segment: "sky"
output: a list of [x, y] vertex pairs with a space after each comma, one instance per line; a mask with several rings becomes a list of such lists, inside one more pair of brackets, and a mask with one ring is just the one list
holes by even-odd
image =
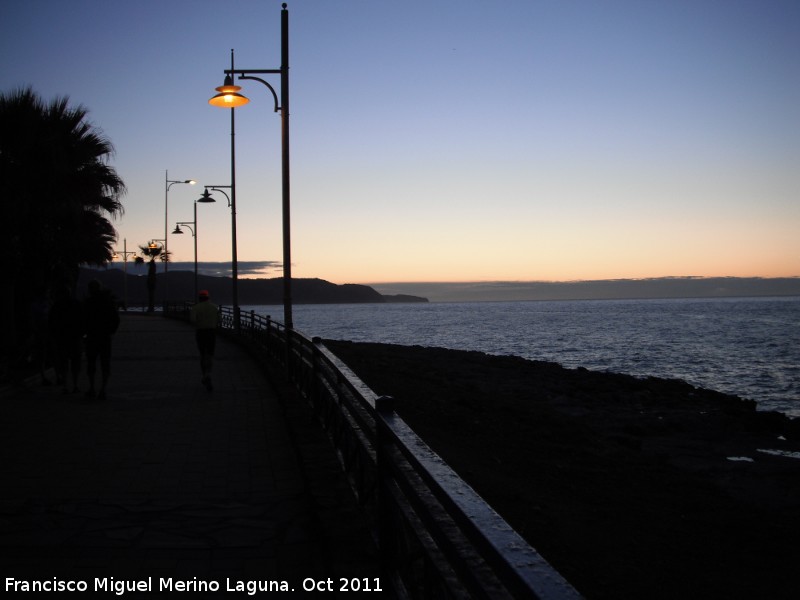
[[[293, 277], [318, 277], [336, 283], [554, 281], [691, 276], [800, 277], [800, 2], [774, 0], [676, 1], [484, 0], [370, 1], [296, 0], [288, 2], [291, 112], [291, 228]], [[89, 120], [110, 139], [116, 150], [111, 162], [126, 183], [125, 215], [114, 223], [128, 251], [165, 235], [180, 221], [193, 221], [193, 204], [207, 185], [230, 185], [230, 112], [206, 103], [222, 82], [234, 48], [236, 68], [279, 69], [281, 2], [197, 0], [0, 0], [0, 93], [31, 86], [45, 100], [66, 96], [89, 109]], [[238, 81], [251, 102], [235, 112], [238, 257], [247, 266], [246, 276], [280, 277], [282, 254], [281, 175], [281, 120], [264, 85]], [[223, 263], [231, 261], [231, 213], [222, 194], [215, 204], [197, 204], [198, 261]], [[174, 261], [193, 262], [192, 232], [187, 235], [168, 237]], [[172, 184], [165, 212], [166, 180], [195, 179], [198, 185]], [[271, 84], [279, 91], [279, 76], [268, 76]]]

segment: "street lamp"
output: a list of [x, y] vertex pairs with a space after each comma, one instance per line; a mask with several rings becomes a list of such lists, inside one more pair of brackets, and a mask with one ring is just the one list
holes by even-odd
[[[241, 87], [232, 85], [232, 75], [238, 75], [240, 80], [255, 80], [266, 86], [272, 94], [274, 102], [274, 112], [281, 112], [282, 134], [282, 204], [283, 226], [283, 286], [284, 322], [287, 332], [293, 328], [291, 290], [291, 252], [290, 229], [290, 178], [289, 155], [289, 83], [288, 76], [289, 68], [288, 45], [288, 13], [287, 6], [284, 2], [281, 13], [281, 69], [231, 69], [223, 71], [226, 76], [224, 85], [217, 88], [218, 93], [208, 101], [214, 107], [233, 108], [247, 104], [250, 99], [238, 93]], [[280, 102], [274, 88], [262, 78], [251, 76], [255, 74], [279, 74], [281, 91]]]
[[123, 282], [124, 286], [124, 309], [127, 310], [127, 293], [128, 289], [127, 270], [128, 255], [135, 257], [136, 253], [127, 251], [127, 241], [124, 237], [123, 251], [115, 250], [112, 259], [119, 258], [120, 253], [123, 258], [123, 264], [124, 278]]
[[[166, 239], [153, 239], [145, 246], [140, 246], [144, 255], [150, 258], [148, 265], [147, 283], [148, 297], [148, 312], [154, 312], [154, 302], [156, 282], [156, 267], [155, 258], [158, 256], [164, 256], [164, 252]], [[167, 311], [167, 301], [164, 302], [164, 310]]]
[[185, 184], [194, 185], [197, 181], [188, 179], [186, 180], [168, 180], [168, 171], [165, 171], [165, 216], [164, 237], [164, 259], [165, 263], [164, 276], [165, 298], [165, 305], [168, 301], [168, 279], [167, 275], [168, 271], [168, 244], [167, 240], [168, 226], [168, 196], [171, 186], [177, 184]]
[[194, 299], [197, 300], [198, 294], [198, 264], [197, 241], [197, 232], [198, 228], [197, 223], [197, 202], [215, 202], [215, 199], [209, 197], [209, 199], [201, 199], [193, 203], [194, 220], [191, 222], [177, 222], [173, 234], [181, 234], [185, 233], [179, 228], [182, 226], [188, 227], [192, 233], [194, 240]]
[[[232, 301], [234, 312], [234, 328], [238, 333], [240, 326], [240, 313], [238, 297], [238, 260], [237, 237], [236, 196], [235, 153], [235, 105], [243, 105], [250, 101], [238, 92], [242, 87], [235, 86], [230, 75], [226, 75], [224, 85], [215, 89], [224, 97], [236, 102], [230, 102], [231, 124], [231, 185], [205, 186], [203, 197], [198, 201], [207, 201], [209, 189], [219, 191], [226, 196], [231, 213], [232, 269]], [[234, 70], [234, 50], [231, 48], [231, 70]], [[220, 188], [231, 189], [230, 197]]]
[[[216, 201], [210, 195], [209, 190], [213, 190], [218, 191], [226, 197], [231, 212], [232, 226], [231, 224], [232, 238], [232, 302], [234, 313], [234, 327], [238, 332], [240, 324], [239, 322], [240, 312], [238, 296], [238, 258], [237, 245], [235, 191], [235, 184], [233, 185], [206, 185], [202, 197], [196, 201], [203, 203]], [[229, 196], [223, 189], [231, 189], [231, 196]]]

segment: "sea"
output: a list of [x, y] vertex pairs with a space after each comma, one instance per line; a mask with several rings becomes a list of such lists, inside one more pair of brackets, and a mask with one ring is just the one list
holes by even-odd
[[[514, 355], [533, 360], [555, 362], [567, 367], [683, 380], [693, 385], [756, 401], [759, 410], [776, 410], [794, 418], [800, 417], [800, 297], [752, 298], [544, 301], [380, 304], [294, 305], [293, 310], [294, 328], [311, 337], [362, 342], [375, 342], [477, 351], [498, 355]], [[241, 307], [283, 321], [283, 306], [261, 306]]]

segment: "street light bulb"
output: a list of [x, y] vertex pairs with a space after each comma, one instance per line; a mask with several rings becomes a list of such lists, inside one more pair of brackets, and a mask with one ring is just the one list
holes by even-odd
[[219, 107], [228, 108], [233, 108], [245, 105], [249, 102], [249, 98], [237, 92], [242, 88], [239, 86], [228, 84], [215, 88], [218, 93], [209, 100], [209, 104]]

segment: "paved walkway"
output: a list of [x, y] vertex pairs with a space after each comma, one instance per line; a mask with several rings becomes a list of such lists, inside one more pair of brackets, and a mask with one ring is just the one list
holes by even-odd
[[[153, 316], [124, 315], [113, 345], [112, 371], [107, 400], [88, 400], [81, 394], [62, 394], [60, 387], [34, 384], [0, 395], [0, 592], [9, 591], [6, 580], [84, 580], [93, 591], [96, 578], [113, 577], [115, 581], [151, 581], [149, 592], [125, 592], [125, 597], [174, 597], [175, 593], [159, 593], [159, 577], [196, 583], [218, 581], [221, 592], [238, 581], [284, 581], [299, 593], [306, 578], [331, 582], [338, 591], [338, 578], [377, 578], [377, 557], [365, 524], [325, 436], [299, 402], [283, 400], [245, 352], [226, 339], [218, 339], [213, 392], [207, 392], [200, 382], [199, 362], [190, 325]], [[249, 597], [247, 591], [223, 595]]]

